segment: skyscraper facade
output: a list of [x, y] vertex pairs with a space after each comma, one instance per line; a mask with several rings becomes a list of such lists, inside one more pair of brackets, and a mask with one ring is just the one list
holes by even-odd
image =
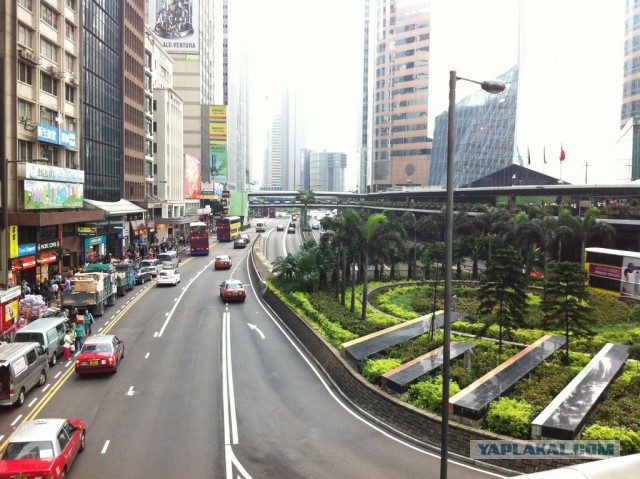
[[640, 114], [640, 2], [626, 0], [625, 24], [624, 63], [623, 95], [620, 122], [621, 128], [633, 117]]
[[333, 191], [340, 192], [344, 191], [344, 179], [347, 162], [347, 156], [345, 153], [333, 152], [310, 152], [309, 171], [310, 182], [313, 190], [322, 191]]
[[377, 0], [375, 42], [375, 55], [371, 55], [373, 63], [370, 71], [374, 76], [372, 123], [371, 191], [407, 185], [426, 185], [428, 180], [431, 143], [427, 133], [427, 113], [429, 78], [430, 32], [430, 2], [422, 0]]

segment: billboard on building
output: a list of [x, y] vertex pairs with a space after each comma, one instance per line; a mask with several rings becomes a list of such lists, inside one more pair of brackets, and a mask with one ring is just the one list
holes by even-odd
[[184, 159], [185, 175], [184, 173], [185, 189], [185, 199], [199, 199], [201, 190], [201, 160], [191, 155], [185, 154]]
[[210, 105], [209, 110], [210, 151], [210, 167], [211, 175], [216, 181], [226, 182], [227, 174], [227, 105]]
[[164, 49], [169, 52], [199, 52], [199, 22], [200, 0], [149, 0], [149, 20], [151, 29], [160, 37]]
[[33, 180], [24, 180], [24, 207], [28, 210], [42, 209], [75, 208], [82, 208], [84, 199], [83, 190], [84, 185], [79, 183], [67, 183]]

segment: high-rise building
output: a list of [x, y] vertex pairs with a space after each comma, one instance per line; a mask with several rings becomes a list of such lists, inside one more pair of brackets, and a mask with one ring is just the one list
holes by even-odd
[[371, 116], [370, 105], [370, 91], [372, 91], [370, 68], [371, 70], [373, 65], [370, 65], [370, 55], [371, 47], [370, 42], [372, 37], [371, 32], [371, 25], [370, 10], [371, 0], [364, 0], [364, 4], [363, 59], [362, 96], [363, 100], [362, 107], [362, 115], [360, 127], [360, 135], [361, 139], [360, 150], [360, 158], [358, 188], [358, 193], [366, 193], [369, 182], [369, 169], [371, 149], [370, 138], [370, 134], [371, 126], [369, 120]]
[[123, 102], [123, 2], [116, 0], [87, 0], [83, 2], [77, 2], [79, 8], [83, 8], [83, 18], [101, 18], [100, 22], [87, 21], [83, 25], [84, 47], [81, 67], [82, 73], [82, 113], [83, 129], [82, 146], [83, 162], [85, 170], [85, 196], [93, 200], [113, 202], [123, 198], [124, 157]]
[[347, 162], [347, 156], [345, 153], [333, 152], [311, 152], [309, 163], [309, 176], [312, 189], [318, 191], [333, 191], [340, 192], [344, 191], [344, 179]]
[[620, 126], [623, 127], [631, 119], [635, 116], [640, 115], [640, 21], [640, 3], [635, 1], [626, 1], [625, 33], [624, 54], [624, 72], [623, 95], [620, 122]]
[[423, 0], [376, 0], [375, 25], [375, 54], [370, 56], [370, 72], [373, 76], [372, 103], [372, 115], [369, 120], [373, 123], [371, 142], [371, 191], [392, 187], [411, 185], [426, 185], [428, 180], [431, 143], [427, 133], [427, 113], [429, 78], [430, 34], [430, 2]]
[[265, 157], [265, 166], [263, 184], [263, 189], [276, 190], [283, 190], [283, 151], [285, 147], [283, 139], [283, 124], [281, 116], [277, 116], [272, 123], [268, 133], [267, 146]]

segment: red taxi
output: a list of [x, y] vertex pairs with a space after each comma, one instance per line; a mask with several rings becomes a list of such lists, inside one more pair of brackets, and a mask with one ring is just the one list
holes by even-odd
[[79, 419], [38, 419], [22, 423], [11, 436], [0, 460], [0, 479], [36, 478], [57, 479], [65, 477], [79, 452], [85, 449], [85, 426], [83, 421]]
[[214, 268], [215, 270], [224, 269], [230, 269], [232, 265], [231, 258], [229, 255], [220, 255], [215, 258]]
[[103, 335], [97, 334], [87, 338], [76, 360], [75, 367], [75, 372], [80, 375], [96, 373], [117, 372], [120, 361], [124, 358], [124, 342], [120, 340], [114, 335]]
[[241, 282], [237, 280], [230, 279], [223, 282], [220, 286], [220, 294], [221, 298], [225, 301], [235, 301], [244, 302], [246, 298], [246, 291]]

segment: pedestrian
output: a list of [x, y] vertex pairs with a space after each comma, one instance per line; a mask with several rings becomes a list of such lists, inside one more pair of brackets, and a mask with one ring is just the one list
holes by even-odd
[[73, 306], [72, 306], [68, 314], [68, 322], [73, 325], [74, 324], [77, 322], [77, 317], [78, 313], [77, 309]]
[[81, 322], [77, 322], [74, 328], [76, 335], [74, 342], [76, 351], [80, 351], [82, 347], [84, 338], [84, 327], [82, 323]]
[[70, 330], [69, 328], [68, 332], [70, 339], [70, 351], [73, 352], [75, 351], [76, 334], [75, 325], [71, 325]]
[[89, 336], [92, 334], [92, 326], [95, 322], [94, 318], [92, 314], [89, 310], [86, 310], [85, 315], [84, 313], [85, 321], [85, 327], [86, 335]]
[[63, 343], [64, 360], [66, 361], [70, 360], [70, 348], [72, 343], [71, 336], [68, 331], [64, 334]]
[[71, 283], [69, 277], [66, 277], [64, 281], [64, 284], [63, 291], [67, 293], [71, 291]]

